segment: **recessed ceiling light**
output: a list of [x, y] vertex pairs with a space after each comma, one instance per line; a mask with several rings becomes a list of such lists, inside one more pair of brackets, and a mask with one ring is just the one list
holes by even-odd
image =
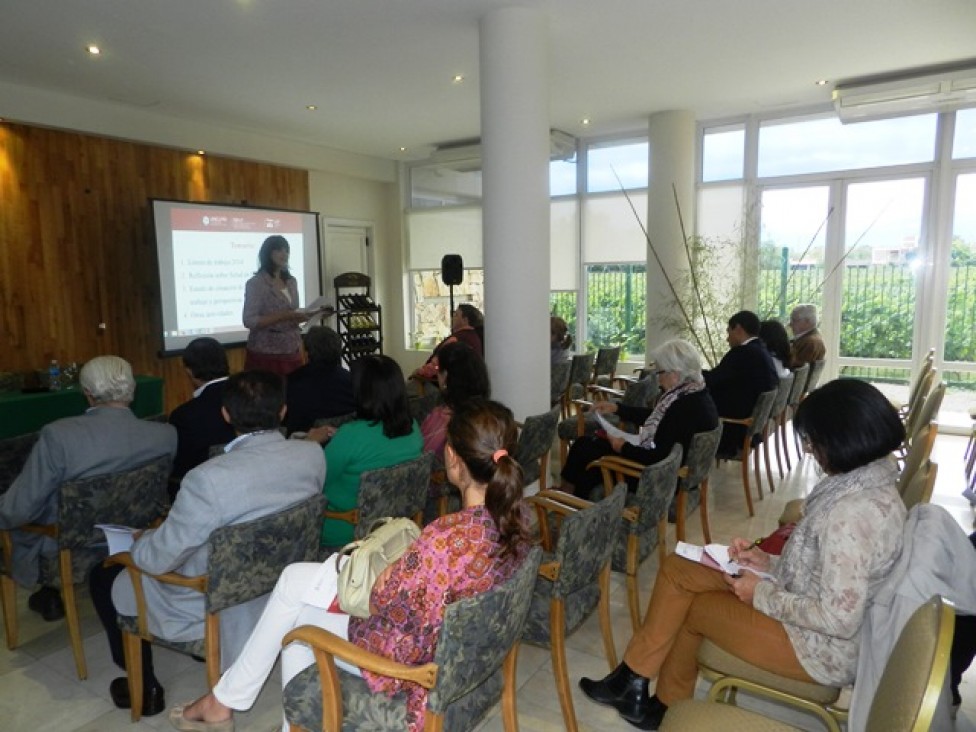
[[464, 75], [460, 74], [455, 74], [452, 79], [452, 83], [456, 84], [460, 84], [464, 82], [465, 78]]
[[400, 152], [403, 153], [407, 151], [407, 147], [403, 146], [402, 145], [399, 149]]
[[315, 111], [318, 109], [317, 105], [309, 104], [311, 105], [306, 105], [306, 109], [309, 111]]
[[201, 156], [203, 156], [206, 154], [204, 150], [197, 150], [197, 154]]
[[101, 50], [100, 47], [94, 44], [90, 44], [86, 47], [86, 51], [91, 55], [96, 56], [101, 54]]
[[581, 118], [580, 123], [584, 126], [589, 126], [590, 124], [590, 119], [588, 118]]
[[829, 80], [823, 79], [819, 79], [814, 83], [818, 86], [823, 86], [827, 85], [828, 81]]

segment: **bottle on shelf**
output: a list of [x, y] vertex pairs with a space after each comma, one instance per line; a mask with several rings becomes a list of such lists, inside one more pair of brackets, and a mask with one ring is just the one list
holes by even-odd
[[49, 380], [49, 391], [59, 391], [61, 387], [61, 371], [57, 359], [52, 359], [48, 370]]

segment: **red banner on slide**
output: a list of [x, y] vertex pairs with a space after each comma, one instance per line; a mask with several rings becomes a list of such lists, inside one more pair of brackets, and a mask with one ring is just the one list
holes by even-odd
[[302, 233], [302, 218], [300, 214], [294, 213], [259, 211], [216, 209], [187, 209], [173, 208], [171, 212], [171, 226], [174, 231], [258, 232], [265, 232], [269, 235], [274, 234]]

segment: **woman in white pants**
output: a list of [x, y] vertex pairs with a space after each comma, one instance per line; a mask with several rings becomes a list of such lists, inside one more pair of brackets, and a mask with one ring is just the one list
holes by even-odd
[[[407, 552], [378, 577], [370, 596], [370, 617], [354, 619], [332, 607], [336, 594], [337, 572], [335, 562], [291, 564], [282, 574], [255, 629], [238, 658], [210, 693], [192, 703], [173, 708], [169, 718], [175, 729], [202, 732], [230, 732], [233, 728], [233, 711], [250, 709], [275, 663], [283, 636], [297, 626], [308, 624], [319, 626], [365, 649], [401, 663], [413, 665], [431, 662], [446, 604], [484, 592], [509, 579], [524, 558], [528, 546], [521, 507], [522, 471], [511, 455], [516, 447], [517, 430], [511, 411], [496, 402], [474, 399], [455, 412], [448, 427], [445, 461], [448, 477], [461, 490], [463, 510], [439, 519], [428, 525]], [[341, 668], [363, 677], [372, 691], [392, 695], [402, 692], [406, 697], [408, 731], [417, 732], [423, 728], [428, 691], [418, 685], [367, 672], [337, 660]], [[294, 642], [282, 651], [283, 685], [315, 661], [311, 648]]]

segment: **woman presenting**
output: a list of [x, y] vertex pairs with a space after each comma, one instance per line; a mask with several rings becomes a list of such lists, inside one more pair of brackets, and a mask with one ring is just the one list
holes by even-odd
[[244, 370], [259, 369], [270, 371], [284, 377], [302, 365], [300, 324], [315, 313], [299, 308], [297, 282], [288, 269], [290, 247], [284, 236], [274, 235], [265, 239], [259, 252], [259, 269], [246, 283], [243, 311], [243, 325], [249, 329]]

